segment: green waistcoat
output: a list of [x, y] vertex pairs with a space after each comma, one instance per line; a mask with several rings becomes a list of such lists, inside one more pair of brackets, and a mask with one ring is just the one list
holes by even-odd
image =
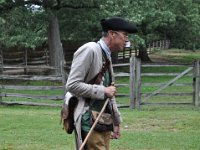
[[[89, 124], [90, 120], [90, 111], [86, 111], [85, 114], [83, 114], [81, 121], [81, 127], [83, 131], [88, 132], [89, 132], [89, 131], [91, 127], [90, 122]], [[90, 106], [90, 110], [94, 110], [100, 112], [106, 100], [106, 96], [104, 100], [97, 100], [93, 101], [91, 105]], [[105, 87], [109, 86], [111, 81], [110, 80], [110, 75], [108, 69], [107, 69], [104, 75], [104, 79], [103, 84]], [[111, 113], [110, 108], [107, 106], [105, 110], [105, 112], [110, 113]], [[106, 57], [103, 52], [103, 61], [105, 61], [105, 57]]]

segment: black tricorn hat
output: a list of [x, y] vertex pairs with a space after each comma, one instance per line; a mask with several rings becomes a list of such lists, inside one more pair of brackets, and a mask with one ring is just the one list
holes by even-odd
[[107, 32], [108, 30], [121, 31], [119, 30], [124, 31], [125, 31], [129, 33], [136, 33], [137, 31], [137, 27], [135, 25], [128, 22], [122, 18], [120, 17], [111, 17], [113, 18], [106, 19], [102, 19], [101, 22], [102, 30]]

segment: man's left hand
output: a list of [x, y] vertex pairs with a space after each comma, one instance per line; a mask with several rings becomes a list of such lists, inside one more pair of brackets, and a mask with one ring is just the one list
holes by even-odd
[[120, 136], [120, 126], [114, 126], [114, 130], [111, 136], [112, 139], [118, 139]]

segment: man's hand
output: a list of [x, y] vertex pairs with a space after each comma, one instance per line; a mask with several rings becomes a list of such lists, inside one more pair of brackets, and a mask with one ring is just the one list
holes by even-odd
[[113, 127], [114, 129], [112, 135], [111, 133], [111, 138], [114, 139], [118, 139], [120, 136], [120, 126], [115, 126]]
[[116, 87], [111, 85], [111, 86], [105, 88], [105, 95], [109, 98], [113, 98], [111, 97], [115, 96], [116, 92]]

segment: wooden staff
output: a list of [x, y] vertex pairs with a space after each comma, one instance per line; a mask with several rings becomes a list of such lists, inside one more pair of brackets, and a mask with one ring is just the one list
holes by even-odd
[[107, 105], [109, 100], [109, 99], [108, 97], [103, 107], [95, 121], [92, 126], [85, 139], [84, 138], [84, 142], [82, 143], [80, 148], [78, 149], [81, 150], [82, 150], [86, 143], [94, 128], [99, 120]]
[[[107, 105], [109, 100], [111, 99], [109, 98], [108, 97], [103, 106], [103, 107], [100, 112], [94, 123], [91, 128], [86, 137], [84, 140], [83, 144], [82, 142], [80, 149], [79, 147], [79, 150], [82, 150], [84, 147], [86, 143], [94, 128], [99, 120]], [[114, 86], [114, 83], [110, 84]]]

